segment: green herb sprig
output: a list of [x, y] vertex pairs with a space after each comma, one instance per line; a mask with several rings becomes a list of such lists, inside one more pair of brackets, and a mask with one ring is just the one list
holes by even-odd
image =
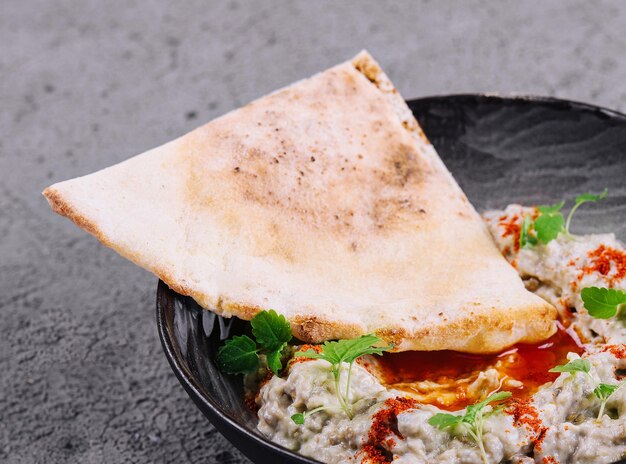
[[602, 319], [607, 319], [618, 315], [622, 310], [626, 309], [626, 292], [621, 290], [596, 287], [587, 287], [582, 289], [581, 296], [584, 306], [592, 317]]
[[526, 215], [523, 220], [522, 226], [520, 234], [520, 248], [524, 248], [528, 246], [534, 246], [538, 244], [538, 240], [536, 236], [531, 231], [533, 225], [533, 221], [530, 215]]
[[576, 197], [574, 206], [571, 209], [566, 220], [565, 227], [565, 231], [569, 234], [570, 227], [571, 221], [575, 211], [583, 204], [589, 202], [596, 202], [600, 200], [605, 199], [608, 195], [608, 190], [606, 187], [603, 192], [599, 194], [585, 193], [580, 195]]
[[597, 398], [601, 400], [601, 406], [596, 420], [600, 420], [603, 416], [606, 404], [608, 401], [609, 397], [613, 394], [620, 388], [624, 385], [625, 381], [623, 381], [617, 384], [612, 384], [600, 383], [594, 390], [594, 394]]
[[[350, 419], [353, 419], [352, 403], [350, 399], [350, 385], [352, 368], [355, 360], [361, 356], [368, 354], [374, 354], [379, 355], [391, 349], [394, 345], [382, 346], [377, 346], [384, 341], [373, 334], [368, 334], [355, 339], [344, 340], [325, 342], [322, 346], [321, 353], [310, 349], [303, 352], [296, 352], [294, 357], [304, 357], [316, 359], [322, 359], [330, 363], [337, 397], [340, 406]], [[312, 413], [327, 408], [321, 407], [306, 413], [293, 414], [292, 419], [295, 423], [299, 424], [303, 423], [306, 417]], [[343, 363], [349, 363], [345, 391], [341, 391], [340, 384], [342, 368]]]
[[217, 355], [217, 364], [222, 371], [232, 374], [243, 374], [251, 372], [258, 368], [260, 352], [265, 354], [268, 366], [277, 376], [282, 369], [281, 356], [292, 336], [290, 325], [286, 318], [272, 310], [259, 312], [251, 321], [253, 335], [256, 341], [246, 335], [236, 336], [228, 340], [219, 349]]
[[500, 408], [494, 408], [488, 412], [484, 412], [485, 407], [491, 403], [504, 400], [511, 396], [512, 392], [499, 392], [491, 395], [484, 400], [466, 408], [465, 414], [459, 415], [444, 413], [437, 413], [428, 420], [429, 424], [443, 430], [457, 426], [463, 426], [464, 430], [476, 443], [480, 451], [483, 462], [488, 464], [487, 456], [484, 448], [483, 437], [484, 419], [498, 411]]
[[291, 417], [291, 418], [295, 424], [299, 425], [303, 425], [307, 417], [320, 411], [329, 409], [328, 407], [324, 406], [319, 406], [319, 407], [312, 409], [312, 410], [294, 414]]
[[558, 373], [569, 373], [573, 375], [578, 372], [581, 372], [588, 375], [591, 369], [591, 365], [588, 359], [578, 358], [567, 363], [563, 365], [559, 365], [554, 367], [549, 370], [549, 372]]
[[[590, 362], [586, 359], [579, 358], [571, 361], [566, 364], [557, 366], [549, 370], [549, 372], [568, 373], [574, 376], [578, 371], [586, 375], [595, 383], [595, 381], [590, 373], [591, 367]], [[618, 390], [626, 381], [623, 381], [617, 384], [613, 384], [599, 383], [594, 389], [593, 393], [601, 402], [601, 404], [598, 415], [596, 420], [600, 420], [603, 416], [606, 404], [610, 396]]]
[[586, 193], [577, 196], [574, 204], [570, 210], [566, 220], [561, 211], [566, 202], [563, 201], [554, 205], [541, 205], [537, 207], [539, 214], [537, 218], [533, 221], [529, 214], [524, 217], [520, 236], [520, 247], [522, 248], [536, 245], [540, 242], [546, 244], [555, 239], [562, 233], [570, 236], [570, 225], [575, 211], [583, 204], [589, 202], [596, 202], [607, 197], [608, 193], [606, 188], [602, 193], [598, 194]]

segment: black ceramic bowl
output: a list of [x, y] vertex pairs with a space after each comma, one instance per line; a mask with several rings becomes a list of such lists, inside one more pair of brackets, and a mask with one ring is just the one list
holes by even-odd
[[[583, 207], [577, 215], [574, 228], [577, 232], [613, 231], [623, 240], [626, 234], [626, 116], [612, 111], [584, 104], [547, 98], [524, 97], [510, 98], [482, 95], [455, 95], [412, 100], [409, 105], [429, 138], [474, 205], [479, 210], [502, 207], [515, 202], [529, 204], [557, 202], [587, 191], [600, 191], [608, 186], [610, 198], [591, 207]], [[214, 357], [218, 347], [224, 339], [242, 331], [245, 324], [237, 320], [226, 320], [200, 308], [193, 300], [173, 292], [163, 282], [159, 282], [157, 294], [157, 319], [159, 333], [166, 356], [177, 377], [195, 403], [220, 432], [252, 460], [258, 463], [317, 463], [268, 441], [256, 430], [256, 417], [243, 405], [242, 377], [223, 374], [216, 368]]]

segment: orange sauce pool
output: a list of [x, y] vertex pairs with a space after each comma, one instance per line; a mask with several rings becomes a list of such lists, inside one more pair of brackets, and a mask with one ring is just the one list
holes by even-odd
[[478, 355], [449, 351], [420, 352], [412, 351], [397, 353], [386, 353], [376, 359], [377, 369], [384, 385], [416, 394], [421, 402], [435, 405], [445, 410], [459, 410], [482, 399], [485, 395], [478, 397], [472, 395], [468, 388], [472, 382], [476, 380], [480, 372], [492, 368], [498, 370], [498, 377], [503, 382], [502, 390], [512, 391], [514, 397], [527, 397], [535, 393], [541, 385], [555, 380], [559, 374], [547, 372], [553, 367], [567, 362], [566, 354], [570, 352], [581, 354], [585, 351], [576, 334], [559, 324], [558, 331], [547, 340], [537, 345], [521, 344], [516, 345], [499, 354], [485, 355]]

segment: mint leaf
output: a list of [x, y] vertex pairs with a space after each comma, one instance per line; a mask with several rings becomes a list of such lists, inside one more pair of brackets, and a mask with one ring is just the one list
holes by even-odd
[[577, 372], [582, 372], [587, 374], [590, 372], [591, 366], [590, 362], [586, 359], [579, 358], [569, 362], [567, 364], [563, 365], [556, 366], [548, 371], [551, 372], [564, 373], [562, 372], [573, 374]]
[[586, 287], [581, 292], [581, 296], [584, 306], [592, 317], [603, 319], [607, 319], [615, 316], [622, 305], [626, 305], [626, 292], [620, 290], [594, 287]]
[[259, 312], [251, 321], [252, 332], [256, 339], [258, 344], [263, 348], [270, 351], [282, 350], [286, 343], [290, 341], [292, 337], [290, 325], [286, 318], [272, 310]]
[[542, 213], [534, 222], [534, 228], [538, 238], [542, 243], [547, 244], [551, 241], [557, 238], [557, 237], [564, 229], [564, 219], [562, 213]]
[[292, 421], [297, 424], [300, 425], [304, 424], [305, 418], [305, 417], [304, 413], [296, 413], [291, 416]]
[[533, 222], [530, 216], [526, 215], [523, 220], [522, 226], [520, 234], [520, 248], [524, 248], [528, 246], [535, 246], [538, 242], [537, 238], [531, 234], [531, 229]]
[[259, 361], [256, 344], [252, 339], [245, 335], [233, 337], [219, 348], [217, 355], [217, 363], [219, 368], [223, 371], [230, 374], [243, 374], [254, 371], [258, 366]]
[[433, 416], [429, 418], [428, 423], [431, 425], [443, 430], [449, 427], [455, 426], [463, 421], [463, 416], [456, 415], [445, 413], [438, 413]]

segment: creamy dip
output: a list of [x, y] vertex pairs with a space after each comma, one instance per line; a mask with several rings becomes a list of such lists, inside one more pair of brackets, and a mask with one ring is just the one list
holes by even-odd
[[[512, 204], [503, 211], [490, 211], [483, 214], [487, 225], [502, 253], [520, 273], [528, 288], [557, 307], [563, 323], [576, 332], [584, 344], [584, 356], [591, 364], [590, 375], [562, 373], [555, 381], [543, 385], [529, 398], [515, 398], [508, 402], [503, 410], [485, 418], [483, 443], [489, 463], [611, 463], [626, 457], [626, 387], [618, 389], [609, 399], [603, 417], [597, 420], [601, 402], [592, 392], [598, 383], [617, 384], [626, 373], [626, 321], [615, 318], [603, 320], [590, 318], [582, 303], [579, 291], [588, 286], [607, 287], [626, 290], [626, 249], [612, 234], [572, 237], [562, 234], [548, 244], [520, 250], [518, 243], [522, 221], [525, 214], [538, 215], [535, 209]], [[329, 363], [323, 360], [296, 359], [291, 362], [284, 377], [274, 376], [263, 382], [256, 397], [260, 431], [273, 441], [299, 453], [327, 463], [483, 463], [477, 444], [456, 429], [443, 431], [427, 423], [431, 417], [442, 410], [419, 401], [407, 391], [385, 386], [374, 358], [365, 357], [352, 367], [350, 391], [354, 417], [350, 420], [339, 405]], [[515, 379], [503, 382], [495, 369], [489, 369], [474, 379], [472, 385], [482, 393], [487, 388], [509, 390], [516, 387]], [[295, 424], [291, 416], [321, 406], [328, 408], [308, 416], [302, 425]], [[249, 388], [264, 372], [260, 372], [245, 379]], [[570, 361], [580, 356], [572, 352], [566, 356]], [[343, 383], [348, 375], [341, 375]]]

